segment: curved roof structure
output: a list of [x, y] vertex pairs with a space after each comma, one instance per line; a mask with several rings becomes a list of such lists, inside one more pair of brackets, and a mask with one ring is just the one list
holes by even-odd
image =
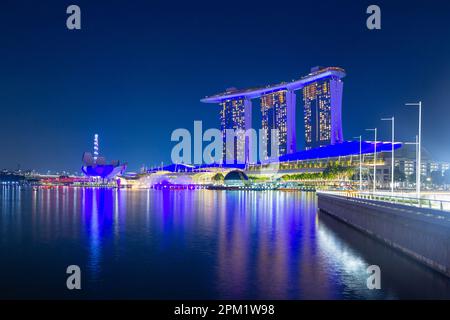
[[[360, 149], [360, 145], [359, 141], [344, 141], [344, 142], [326, 146], [284, 155], [275, 160], [270, 159], [266, 162], [271, 162], [278, 161], [283, 162], [288, 161], [307, 160], [328, 158], [349, 156], [352, 155], [359, 155]], [[362, 141], [361, 146], [361, 154], [370, 154], [375, 152], [375, 142]], [[392, 151], [392, 143], [390, 142], [377, 141], [376, 146], [376, 153], [384, 152], [388, 152]], [[402, 143], [394, 143], [394, 151], [402, 147]]]
[[229, 89], [225, 92], [203, 98], [200, 102], [209, 103], [219, 103], [224, 100], [237, 98], [244, 99], [244, 98], [251, 99], [256, 98], [269, 93], [281, 90], [298, 90], [310, 83], [327, 77], [333, 76], [341, 78], [345, 77], [345, 70], [338, 67], [327, 67], [311, 73], [300, 79], [289, 82], [283, 82], [278, 84], [270, 85], [263, 87], [259, 87], [240, 90], [233, 88]]
[[84, 174], [89, 177], [94, 177], [107, 178], [109, 179], [114, 177], [125, 172], [127, 164], [120, 164], [119, 160], [114, 160], [108, 165], [104, 157], [93, 158], [91, 153], [87, 152], [84, 152], [82, 157], [83, 165], [81, 169]]
[[248, 181], [248, 177], [247, 176], [243, 171], [237, 170], [233, 170], [231, 171], [225, 175], [224, 180], [225, 181]]
[[161, 167], [154, 168], [147, 170], [147, 173], [150, 173], [160, 171], [180, 172], [193, 172], [196, 168], [196, 167], [192, 165], [182, 164], [172, 164], [168, 165]]
[[126, 165], [124, 164], [120, 165], [120, 164], [115, 165], [112, 164], [108, 165], [96, 165], [82, 166], [81, 170], [86, 176], [90, 177], [94, 177], [107, 178], [109, 179], [123, 173], [126, 169]]

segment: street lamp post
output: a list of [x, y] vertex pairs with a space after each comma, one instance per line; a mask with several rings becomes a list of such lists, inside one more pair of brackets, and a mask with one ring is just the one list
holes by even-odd
[[411, 106], [417, 106], [419, 109], [419, 118], [418, 139], [418, 148], [416, 166], [416, 186], [417, 198], [420, 198], [421, 188], [421, 146], [422, 116], [422, 102], [420, 101], [417, 103], [407, 103], [404, 105]]
[[376, 153], [377, 147], [377, 128], [373, 128], [371, 129], [366, 129], [366, 131], [374, 131], [374, 140], [375, 138], [374, 145], [374, 165], [373, 182], [373, 192], [375, 195], [376, 189], [376, 163], [377, 157]]
[[394, 168], [395, 164], [394, 159], [394, 154], [395, 132], [395, 119], [393, 115], [391, 118], [383, 118], [380, 120], [387, 121], [391, 121], [392, 125], [392, 139], [391, 162], [391, 192], [393, 196], [394, 190]]
[[361, 193], [362, 189], [362, 136], [360, 135], [359, 137], [355, 137], [355, 138], [359, 138], [359, 190]]
[[[416, 134], [415, 138], [415, 142], [407, 142], [403, 144], [408, 145], [415, 145], [416, 151], [415, 149], [416, 159], [416, 172], [417, 170], [418, 154], [418, 137]], [[416, 173], [416, 183], [417, 181], [417, 171]], [[416, 193], [417, 191], [417, 183], [416, 185]]]

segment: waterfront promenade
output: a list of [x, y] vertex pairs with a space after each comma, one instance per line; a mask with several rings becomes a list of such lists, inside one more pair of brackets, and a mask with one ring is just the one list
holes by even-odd
[[450, 277], [450, 207], [447, 201], [422, 198], [399, 197], [384, 195], [357, 193], [329, 192], [318, 192], [318, 209], [372, 236], [433, 269]]

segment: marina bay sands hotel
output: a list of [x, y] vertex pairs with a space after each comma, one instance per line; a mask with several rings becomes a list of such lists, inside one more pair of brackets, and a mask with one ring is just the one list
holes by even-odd
[[[297, 91], [302, 90], [303, 96], [303, 105], [305, 139], [304, 144], [306, 150], [335, 144], [343, 141], [341, 110], [342, 108], [343, 78], [346, 74], [342, 68], [334, 67], [316, 67], [311, 69], [311, 73], [297, 80], [262, 87], [239, 90], [235, 88], [231, 88], [222, 93], [206, 97], [200, 101], [207, 103], [214, 103], [220, 105], [221, 128], [225, 145], [225, 129], [244, 130], [252, 128], [252, 99], [260, 99], [262, 122], [261, 128], [267, 129], [266, 141], [270, 141], [270, 133], [272, 129], [278, 129], [279, 157], [296, 152], [296, 99]], [[250, 147], [247, 140], [244, 146], [235, 146], [235, 154], [237, 159], [245, 154], [247, 160]]]

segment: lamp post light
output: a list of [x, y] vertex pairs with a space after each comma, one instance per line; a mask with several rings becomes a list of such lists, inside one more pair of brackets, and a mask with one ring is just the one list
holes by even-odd
[[387, 121], [391, 121], [392, 125], [392, 140], [391, 145], [392, 143], [391, 158], [391, 192], [393, 196], [394, 190], [394, 168], [395, 164], [394, 159], [394, 154], [395, 132], [395, 119], [393, 115], [391, 118], [383, 118], [380, 120]]
[[373, 182], [373, 192], [375, 195], [376, 189], [376, 165], [377, 157], [376, 153], [377, 147], [377, 128], [372, 128], [370, 129], [366, 129], [366, 131], [373, 131], [374, 133], [374, 165]]
[[419, 173], [417, 171], [417, 165], [419, 157], [419, 145], [418, 141], [419, 141], [418, 137], [416, 134], [415, 141], [416, 142], [406, 142], [405, 145], [415, 145], [416, 147], [416, 183], [416, 188], [417, 198], [420, 198], [420, 191], [419, 186], [417, 183], [417, 175], [419, 174], [420, 176], [420, 170]]
[[418, 148], [416, 166], [416, 186], [417, 198], [420, 198], [421, 188], [421, 142], [422, 120], [422, 102], [420, 101], [417, 103], [407, 103], [404, 105], [409, 106], [415, 106], [419, 108], [419, 114], [418, 135]]
[[355, 138], [359, 138], [359, 190], [361, 193], [362, 189], [362, 136], [360, 135], [359, 137], [355, 137]]

